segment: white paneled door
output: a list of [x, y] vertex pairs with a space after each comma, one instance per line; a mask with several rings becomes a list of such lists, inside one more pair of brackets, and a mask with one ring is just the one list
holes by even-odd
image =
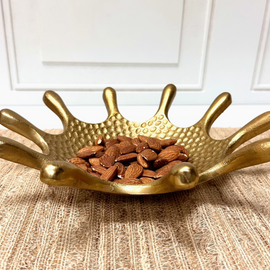
[[220, 92], [229, 91], [233, 96], [234, 102], [240, 104], [270, 104], [270, 98], [270, 5], [268, 0], [97, 0], [2, 0], [0, 16], [0, 80], [1, 94], [0, 105], [41, 105], [40, 94], [49, 89], [59, 91], [69, 105], [81, 105], [102, 104], [101, 93], [106, 86], [114, 87], [119, 93], [119, 103], [125, 105], [132, 104], [149, 105], [158, 103], [161, 90], [169, 83], [175, 84], [179, 91], [173, 104], [209, 104]]

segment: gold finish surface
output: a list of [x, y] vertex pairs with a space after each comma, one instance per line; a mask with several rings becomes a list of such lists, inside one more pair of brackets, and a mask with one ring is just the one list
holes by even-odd
[[[202, 118], [195, 124], [186, 128], [181, 128], [173, 125], [168, 118], [168, 111], [176, 93], [176, 87], [171, 84], [164, 87], [159, 107], [155, 115], [147, 121], [141, 123], [129, 121], [122, 116], [118, 109], [115, 90], [109, 87], [104, 90], [103, 97], [108, 113], [108, 117], [104, 122], [93, 124], [83, 122], [74, 117], [69, 111], [60, 97], [53, 91], [46, 91], [43, 98], [45, 104], [60, 118], [63, 124], [63, 133], [54, 135], [39, 129], [11, 110], [3, 109], [0, 113], [0, 123], [9, 129], [16, 132], [29, 139], [39, 146], [43, 153], [40, 153], [6, 137], [0, 137], [0, 157], [8, 160], [40, 170], [40, 180], [48, 185], [59, 186], [68, 186], [111, 193], [135, 195], [158, 194], [190, 189], [202, 183], [226, 173], [246, 167], [270, 161], [270, 139], [265, 139], [254, 142], [237, 150], [236, 149], [245, 142], [270, 128], [270, 112], [263, 113], [226, 139], [218, 140], [212, 138], [209, 134], [212, 124], [218, 117], [231, 103], [231, 97], [229, 93], [223, 93], [216, 98]], [[140, 134], [162, 139], [171, 138], [177, 139], [177, 143], [185, 146], [190, 155], [189, 162], [183, 162], [173, 167], [165, 176], [151, 183], [138, 185], [124, 185], [103, 180], [88, 173], [68, 162], [70, 158], [75, 156], [78, 150], [86, 146], [91, 146], [99, 135], [103, 135], [105, 139], [123, 135], [136, 138]]]

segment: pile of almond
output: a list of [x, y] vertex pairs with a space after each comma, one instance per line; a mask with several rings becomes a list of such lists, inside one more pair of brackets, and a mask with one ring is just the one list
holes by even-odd
[[117, 183], [126, 184], [142, 184], [154, 181], [166, 174], [175, 165], [181, 162], [188, 160], [189, 156], [187, 151], [184, 146], [176, 145], [177, 140], [173, 139], [167, 139], [161, 140], [156, 138], [140, 135], [136, 138], [132, 138], [125, 136], [117, 136], [117, 138], [104, 139], [103, 136], [99, 136], [95, 141], [95, 145], [85, 147], [79, 150], [76, 157], [70, 159], [70, 162], [91, 174], [100, 178]]

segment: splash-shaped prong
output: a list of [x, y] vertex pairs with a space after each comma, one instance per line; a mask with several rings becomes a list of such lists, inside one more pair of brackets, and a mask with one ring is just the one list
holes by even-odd
[[104, 89], [103, 94], [103, 99], [108, 113], [108, 117], [110, 117], [116, 114], [120, 114], [117, 104], [117, 99], [116, 92], [113, 88], [109, 87], [108, 87]]
[[40, 169], [42, 165], [42, 162], [46, 159], [45, 156], [33, 150], [22, 144], [8, 138], [2, 137], [0, 137], [0, 158], [4, 158], [4, 159], [36, 169]]
[[227, 92], [223, 92], [225, 93], [220, 94], [213, 102], [202, 118], [199, 122], [202, 122], [205, 130], [208, 135], [211, 127], [214, 122], [226, 109], [231, 103], [232, 102], [231, 97], [231, 95]]
[[172, 84], [168, 84], [163, 90], [161, 98], [159, 107], [156, 114], [164, 114], [168, 119], [168, 112], [171, 105], [173, 101], [176, 94], [177, 89], [176, 89], [175, 85]]
[[270, 129], [270, 112], [265, 112], [252, 120], [243, 127], [233, 134], [231, 135], [230, 140], [226, 154], [230, 154], [231, 153], [238, 147], [245, 142], [258, 135]]
[[270, 142], [269, 138], [267, 139], [263, 139], [252, 143], [247, 145], [225, 157], [223, 160], [211, 168], [207, 170], [200, 175], [199, 184], [203, 183], [211, 179], [232, 171], [255, 165], [256, 165], [270, 161]]
[[3, 109], [0, 113], [0, 124], [1, 124], [7, 128], [25, 137], [32, 141], [41, 148], [41, 150], [46, 154], [50, 151], [46, 142], [43, 138], [45, 133], [41, 130], [36, 127], [24, 118], [18, 114], [11, 110], [7, 109]]
[[74, 118], [73, 116], [67, 108], [65, 104], [59, 95], [53, 91], [49, 90], [44, 93], [43, 100], [47, 107], [51, 109], [60, 119], [63, 125], [64, 130], [66, 130], [68, 126], [69, 121]]

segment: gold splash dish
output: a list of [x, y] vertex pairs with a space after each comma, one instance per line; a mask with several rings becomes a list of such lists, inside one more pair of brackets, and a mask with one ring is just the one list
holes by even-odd
[[[103, 97], [108, 113], [107, 119], [103, 123], [93, 124], [80, 121], [71, 114], [59, 96], [53, 91], [46, 91], [43, 98], [45, 104], [60, 118], [63, 124], [63, 133], [54, 135], [42, 131], [11, 110], [3, 109], [0, 113], [0, 123], [7, 128], [18, 133], [32, 141], [41, 148], [42, 154], [6, 137], [0, 137], [0, 157], [8, 160], [40, 170], [40, 178], [42, 182], [54, 186], [69, 186], [83, 189], [87, 189], [110, 193], [135, 195], [158, 194], [190, 189], [202, 183], [226, 173], [246, 167], [270, 161], [270, 143], [269, 139], [260, 140], [249, 144], [235, 151], [240, 145], [270, 128], [270, 112], [264, 113], [257, 117], [235, 133], [223, 140], [217, 140], [210, 137], [209, 132], [213, 123], [218, 117], [231, 103], [231, 97], [229, 93], [223, 93], [216, 98], [202, 118], [195, 124], [186, 128], [181, 128], [173, 125], [168, 118], [168, 111], [176, 93], [176, 86], [169, 84], [163, 91], [159, 107], [156, 114], [149, 120], [142, 123], [132, 122], [124, 118], [118, 110], [115, 90], [109, 87], [104, 90]], [[90, 146], [101, 133], [106, 138], [116, 137], [118, 135], [125, 135], [131, 137], [136, 137], [141, 134], [162, 139], [169, 138], [177, 139], [177, 144], [184, 145], [190, 154], [189, 162], [183, 162], [174, 166], [165, 176], [151, 183], [136, 185], [126, 185], [110, 182], [91, 175], [83, 170], [68, 162], [70, 158], [75, 156], [78, 150], [85, 146]]]

